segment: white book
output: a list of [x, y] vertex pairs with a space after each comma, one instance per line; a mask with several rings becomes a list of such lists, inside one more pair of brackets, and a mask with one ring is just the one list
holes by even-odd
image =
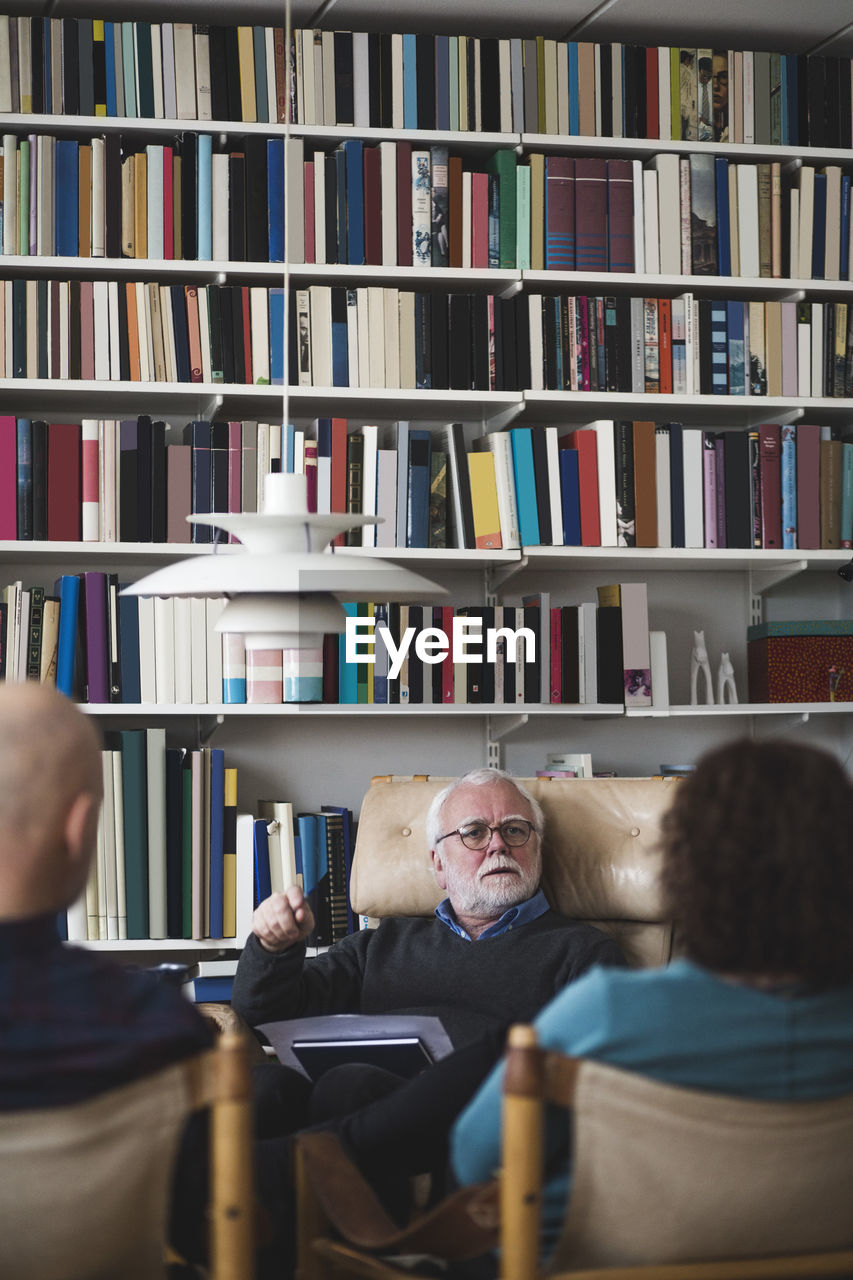
[[251, 919], [253, 912], [254, 840], [254, 814], [237, 814], [236, 867], [237, 892], [236, 897], [236, 938], [241, 945], [251, 932]]
[[312, 37], [314, 92], [314, 122], [319, 125], [334, 123], [325, 119], [324, 96], [323, 80], [324, 76], [323, 59], [323, 32], [319, 29], [313, 29], [311, 33]]
[[789, 192], [790, 204], [788, 260], [791, 265], [791, 278], [798, 278], [799, 274], [799, 190], [793, 186]]
[[257, 431], [257, 450], [256, 459], [257, 473], [256, 510], [261, 513], [264, 509], [264, 478], [270, 470], [270, 447], [271, 429], [269, 424], [259, 423]]
[[599, 489], [599, 510], [601, 546], [617, 546], [617, 524], [614, 426], [612, 420], [601, 420], [590, 424], [596, 433]]
[[[206, 287], [200, 287], [197, 293], [199, 319], [202, 381], [208, 384], [212, 381], [212, 375], [209, 318], [209, 304], [208, 291]], [[161, 307], [161, 320], [166, 321], [163, 326], [164, 359], [167, 354], [166, 332], [172, 333], [170, 322], [172, 318], [171, 307], [166, 313]]]
[[55, 255], [55, 138], [48, 136], [40, 136], [38, 148], [38, 205], [37, 232], [37, 251], [39, 255], [51, 256]]
[[742, 140], [744, 144], [751, 145], [755, 144], [754, 115], [754, 63], [753, 50], [743, 50], [743, 86], [742, 99], [743, 121], [743, 136]]
[[192, 120], [196, 118], [196, 104], [195, 61], [193, 27], [191, 23], [175, 22], [173, 26], [173, 39], [176, 74], [176, 106], [177, 118], [183, 120]]
[[431, 263], [431, 166], [430, 151], [413, 148], [411, 155], [412, 193], [412, 259], [414, 267], [429, 267]]
[[355, 32], [353, 36], [353, 100], [354, 116], [353, 123], [356, 128], [370, 126], [369, 48], [368, 43], [368, 36], [366, 32]]
[[312, 386], [332, 387], [331, 322], [331, 287], [326, 285], [311, 285], [309, 289]]
[[[10, 48], [10, 21], [15, 21], [7, 16], [0, 16], [0, 112], [9, 113], [13, 112], [12, 97], [12, 82]], [[16, 102], [14, 110], [18, 113], [19, 104]]]
[[266, 65], [267, 93], [267, 113], [266, 118], [269, 122], [276, 123], [278, 115], [278, 108], [275, 71], [275, 37], [273, 27], [267, 26], [264, 30], [264, 49]]
[[682, 156], [679, 160], [680, 190], [681, 251], [681, 274], [688, 275], [692, 273], [691, 186], [690, 161], [687, 157]]
[[295, 307], [298, 338], [296, 381], [299, 386], [310, 386], [312, 382], [312, 341], [310, 296], [308, 288], [295, 290], [293, 301]]
[[93, 293], [94, 375], [97, 381], [109, 381], [111, 376], [110, 351], [109, 283], [105, 280], [95, 280], [92, 285]]
[[685, 548], [704, 548], [704, 506], [703, 445], [703, 431], [698, 428], [685, 428], [682, 433], [683, 447], [683, 476]]
[[102, 754], [103, 801], [101, 815], [103, 831], [104, 873], [107, 937], [110, 941], [119, 939], [118, 922], [117, 879], [113, 781], [113, 770], [112, 751], [106, 749]]
[[[60, 379], [67, 379], [69, 368], [69, 282], [60, 280], [59, 287], [59, 322], [60, 360], [59, 375]], [[11, 340], [11, 323], [7, 330]], [[8, 367], [11, 367], [11, 357], [10, 357]], [[8, 295], [11, 302], [11, 289]]]
[[179, 705], [189, 705], [193, 702], [192, 689], [192, 645], [191, 622], [191, 601], [189, 597], [175, 597], [173, 601], [174, 617], [174, 702]]
[[156, 703], [171, 705], [175, 703], [175, 638], [174, 599], [170, 597], [158, 597], [154, 597], [154, 654]]
[[649, 274], [660, 274], [660, 251], [658, 197], [658, 173], [654, 170], [644, 169], [642, 177], [643, 219], [643, 237], [644, 271]]
[[323, 97], [323, 123], [327, 125], [337, 125], [335, 93], [335, 78], [336, 74], [334, 48], [334, 31], [323, 29], [322, 35]]
[[530, 340], [531, 362], [531, 390], [544, 390], [544, 379], [542, 313], [542, 295], [532, 294], [528, 298], [528, 319]]
[[268, 288], [264, 286], [251, 286], [249, 292], [252, 353], [252, 382], [256, 385], [270, 385], [270, 358], [269, 341]]
[[85, 942], [89, 940], [87, 901], [89, 893], [89, 885], [87, 880], [87, 884], [83, 889], [76, 900], [68, 906], [66, 913], [67, 938], [69, 942]]
[[589, 602], [584, 602], [579, 605], [578, 623], [579, 627], [579, 647], [582, 646], [583, 661], [580, 684], [580, 700], [587, 704], [596, 704], [598, 700], [597, 677], [597, 604]]
[[213, 153], [211, 159], [211, 241], [212, 259], [217, 262], [226, 262], [229, 258], [229, 156], [223, 153]]
[[841, 179], [842, 171], [839, 165], [830, 164], [824, 167], [826, 179], [825, 242], [824, 279], [838, 281], [840, 277], [841, 242], [840, 228], [841, 220]]
[[301, 264], [305, 262], [304, 210], [305, 205], [304, 190], [304, 144], [302, 139], [290, 137], [285, 154], [285, 191], [286, 197], [285, 220], [285, 259], [292, 264]]
[[[665, 153], [653, 157], [648, 161], [647, 168], [655, 170], [658, 176], [658, 218], [660, 273], [668, 275], [681, 275], [681, 186], [679, 156], [671, 153]], [[647, 271], [649, 268], [648, 245], [647, 238]]]
[[207, 621], [207, 702], [214, 705], [223, 703], [222, 678], [222, 635], [214, 628], [224, 609], [227, 601], [223, 598], [217, 597], [206, 599]]
[[644, 301], [642, 297], [632, 296], [630, 300], [631, 328], [631, 348], [632, 392], [636, 394], [645, 394], [645, 347], [644, 324]]
[[740, 275], [745, 278], [759, 278], [760, 268], [758, 218], [758, 175], [757, 166], [748, 164], [738, 164], [738, 231], [739, 241]]
[[406, 389], [416, 389], [416, 342], [415, 319], [415, 294], [411, 291], [401, 291], [398, 296], [399, 308], [400, 387]]
[[[81, 524], [82, 542], [95, 542], [99, 541], [100, 509], [99, 497], [91, 493], [81, 500]], [[82, 454], [85, 461], [94, 450], [98, 463], [98, 470], [100, 475], [99, 438], [100, 433], [98, 419], [83, 419], [81, 426]]]
[[397, 453], [395, 449], [381, 448], [377, 450], [377, 514], [383, 517], [383, 522], [376, 527], [376, 546], [390, 548], [396, 545], [397, 495]]
[[173, 28], [172, 23], [161, 23], [161, 42], [163, 86], [163, 111], [165, 119], [173, 120], [177, 118], [177, 100]]
[[[620, 584], [623, 648], [623, 668], [626, 674], [625, 687], [625, 706], [651, 706], [649, 636], [647, 586], [645, 582]], [[628, 671], [648, 673], [648, 682], [636, 679], [630, 682], [627, 678]]]
[[393, 33], [391, 37], [392, 106], [392, 119], [391, 123], [394, 130], [401, 130], [405, 127], [404, 110], [403, 61], [403, 37], [401, 33]]
[[814, 222], [814, 187], [815, 171], [813, 167], [806, 165], [799, 170], [799, 247], [798, 258], [799, 266], [798, 273], [800, 279], [812, 279], [812, 253]]
[[[558, 78], [557, 61], [557, 40], [545, 38], [543, 42], [545, 81], [545, 132], [551, 136], [559, 132]], [[504, 82], [508, 93], [510, 86], [509, 75]]]
[[3, 230], [2, 251], [4, 255], [17, 255], [19, 247], [18, 226], [18, 152], [16, 135], [6, 133], [3, 137], [3, 207], [4, 213], [2, 229]]
[[91, 257], [105, 257], [106, 214], [105, 209], [105, 143], [103, 138], [92, 138], [91, 143], [92, 150], [91, 169], [92, 190], [91, 203]]
[[669, 46], [658, 46], [658, 101], [659, 135], [660, 140], [667, 141], [671, 140], [672, 135], [671, 118], [671, 84], [670, 53]]
[[[408, 492], [409, 421], [398, 421], [394, 427], [396, 448], [397, 472], [396, 490], [397, 494], [395, 545], [401, 547], [407, 547]], [[448, 482], [447, 488], [449, 502], [451, 499], [451, 487]], [[448, 481], [450, 473], [450, 461], [448, 457]], [[448, 452], [448, 446], [445, 441], [444, 448]], [[449, 438], [450, 432], [449, 428], [446, 433]]]
[[107, 542], [115, 542], [117, 538], [116, 457], [117, 453], [116, 440], [117, 425], [115, 419], [106, 419], [99, 422], [99, 495], [100, 517], [99, 532], [100, 540]]
[[317, 461], [317, 514], [328, 514], [331, 510], [331, 458], [327, 456], [318, 456]]
[[[558, 133], [562, 136], [569, 134], [570, 113], [569, 90], [569, 70], [568, 45], [566, 41], [557, 41], [557, 87], [558, 109]], [[504, 132], [512, 132], [512, 120], [510, 119], [509, 126]], [[508, 71], [505, 78], [507, 85], [510, 85], [510, 75]]]
[[670, 706], [669, 697], [668, 666], [667, 651], [667, 637], [664, 631], [653, 630], [649, 632], [649, 641], [652, 695], [652, 707], [656, 709], [666, 709]]
[[379, 143], [381, 192], [382, 258], [383, 265], [394, 266], [398, 265], [397, 237], [397, 143], [386, 140]]
[[506, 432], [490, 432], [473, 440], [474, 450], [487, 450], [493, 454], [502, 547], [506, 549], [513, 549], [521, 546], [515, 478], [513, 464], [511, 436]]
[[824, 354], [823, 350], [824, 326], [824, 315], [822, 303], [813, 302], [811, 310], [811, 335], [812, 345], [811, 372], [811, 397], [821, 397], [825, 396], [824, 379]]
[[561, 492], [558, 435], [560, 430], [555, 426], [546, 426], [544, 430], [545, 436], [552, 534], [552, 544], [556, 546], [563, 546], [562, 502]]
[[326, 260], [325, 229], [325, 166], [324, 153], [316, 150], [313, 154], [314, 202], [314, 258], [316, 264], [325, 264]]
[[646, 273], [645, 258], [645, 229], [644, 206], [645, 197], [644, 192], [643, 166], [641, 159], [633, 159], [632, 164], [632, 181], [634, 232], [633, 238], [634, 246], [634, 273], [640, 275]]
[[812, 393], [811, 368], [811, 323], [798, 321], [797, 326], [797, 347], [798, 365], [797, 369], [799, 397], [810, 397]]
[[398, 290], [387, 286], [383, 291], [384, 314], [385, 375], [384, 386], [390, 389], [398, 389], [400, 385], [400, 344]]
[[139, 653], [140, 657], [140, 702], [156, 704], [155, 648], [154, 597], [139, 596], [138, 602]]
[[191, 676], [190, 703], [197, 705], [203, 705], [209, 701], [207, 683], [207, 636], [208, 630], [206, 600], [201, 597], [191, 597], [189, 601], [190, 607], [189, 627]]
[[671, 518], [671, 477], [669, 428], [663, 424], [655, 427], [655, 456], [657, 519], [657, 546], [664, 548], [672, 547]]
[[153, 346], [149, 321], [149, 315], [145, 285], [140, 282], [135, 282], [134, 292], [137, 314], [137, 322], [139, 341], [139, 366], [141, 382], [148, 382], [153, 380]]
[[152, 939], [167, 937], [166, 850], [166, 789], [165, 782], [166, 738], [164, 728], [147, 728], [146, 733], [147, 761], [148, 881], [148, 932]]
[[159, 119], [164, 118], [164, 96], [161, 24], [154, 22], [151, 25], [152, 82], [154, 118]]
[[[386, 386], [386, 374], [385, 369], [386, 357], [384, 291], [380, 286], [367, 286], [367, 304], [368, 336], [367, 342], [368, 352], [368, 379], [361, 385], [375, 388], [382, 388]], [[362, 338], [360, 327], [359, 334], [359, 345], [361, 350]]]
[[[378, 426], [373, 424], [360, 427], [363, 438], [362, 494], [362, 513], [368, 515], [377, 515], [377, 501]], [[362, 527], [362, 546], [369, 547], [375, 546], [377, 526], [372, 524]]]
[[[164, 358], [166, 369], [166, 381], [171, 383], [177, 380], [177, 368], [175, 352], [174, 325], [171, 303], [171, 295], [168, 286], [160, 286], [160, 313], [162, 326]], [[204, 293], [206, 307], [206, 290], [199, 290], [199, 297], [200, 315], [202, 306], [201, 298]], [[203, 356], [203, 368], [209, 367], [209, 350], [206, 364]], [[120, 373], [116, 373], [115, 377], [120, 377]]]

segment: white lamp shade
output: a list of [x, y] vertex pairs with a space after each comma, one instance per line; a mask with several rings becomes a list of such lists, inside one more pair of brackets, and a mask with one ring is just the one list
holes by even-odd
[[294, 596], [284, 595], [241, 595], [229, 601], [215, 625], [215, 631], [225, 633], [238, 633], [244, 636], [246, 649], [300, 649], [321, 648], [326, 633], [343, 633], [347, 615], [339, 602], [327, 595]]

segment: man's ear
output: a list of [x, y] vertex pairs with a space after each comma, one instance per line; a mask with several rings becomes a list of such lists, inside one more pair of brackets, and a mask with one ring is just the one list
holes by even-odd
[[81, 792], [74, 799], [67, 813], [64, 826], [65, 844], [70, 861], [77, 866], [87, 865], [95, 844], [97, 833], [97, 821], [100, 802], [97, 796], [90, 792]]
[[439, 888], [446, 889], [446, 876], [443, 861], [439, 851], [432, 849], [430, 853], [433, 865], [433, 869]]

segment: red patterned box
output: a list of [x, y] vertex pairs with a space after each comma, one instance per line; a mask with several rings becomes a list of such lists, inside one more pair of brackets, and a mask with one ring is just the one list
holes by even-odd
[[749, 701], [757, 703], [775, 702], [794, 703], [839, 701], [853, 702], [853, 621], [811, 620], [804, 622], [765, 623], [748, 628], [748, 673]]

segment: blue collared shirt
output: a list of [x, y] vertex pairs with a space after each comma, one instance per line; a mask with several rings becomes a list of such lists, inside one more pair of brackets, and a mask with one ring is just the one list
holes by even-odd
[[[492, 925], [481, 933], [478, 940], [496, 937], [516, 927], [531, 923], [551, 908], [541, 888], [533, 897], [520, 904], [511, 907]], [[470, 936], [458, 922], [451, 906], [449, 898], [445, 898], [435, 909], [435, 915], [457, 935], [470, 940]]]

